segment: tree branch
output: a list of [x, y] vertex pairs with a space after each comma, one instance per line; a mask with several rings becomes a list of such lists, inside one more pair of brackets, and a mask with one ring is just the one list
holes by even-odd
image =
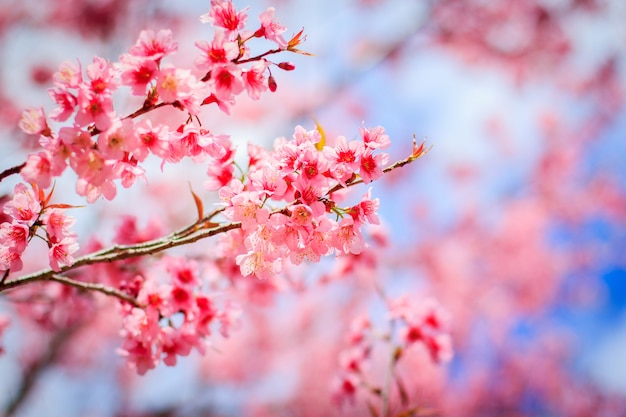
[[61, 329], [56, 333], [41, 356], [26, 369], [20, 385], [16, 393], [9, 403], [6, 407], [4, 416], [7, 417], [13, 416], [24, 402], [35, 386], [42, 373], [55, 363], [61, 353], [62, 349], [72, 336], [82, 325], [82, 323]]
[[6, 169], [0, 173], [0, 182], [7, 177], [19, 173], [21, 170], [26, 164], [25, 162], [21, 164], [7, 169]]
[[131, 304], [136, 307], [142, 308], [142, 306], [133, 296], [111, 287], [102, 284], [79, 281], [56, 274], [54, 274], [49, 277], [49, 281], [53, 281], [80, 289], [100, 292], [104, 294], [118, 298]]
[[[32, 282], [51, 280], [53, 276], [59, 276], [64, 273], [78, 268], [83, 266], [116, 261], [148, 255], [155, 254], [171, 248], [191, 243], [222, 233], [241, 227], [241, 223], [235, 222], [222, 225], [208, 229], [200, 230], [182, 237], [178, 237], [176, 233], [166, 237], [134, 245], [116, 246], [86, 255], [80, 258], [76, 259], [74, 263], [61, 267], [59, 271], [54, 271], [51, 269], [47, 269], [28, 275], [6, 282], [0, 286], [0, 293]], [[104, 293], [103, 289], [89, 288], [83, 286], [80, 288], [93, 289]], [[74, 282], [84, 284], [79, 281]], [[188, 228], [182, 230], [188, 230]]]
[[[62, 276], [67, 272], [88, 265], [107, 263], [159, 253], [171, 248], [188, 244], [219, 234], [242, 227], [240, 222], [221, 224], [210, 222], [213, 218], [225, 209], [218, 209], [201, 219], [186, 227], [167, 236], [149, 241], [131, 245], [116, 245], [78, 258], [70, 265], [63, 266], [57, 271], [46, 269], [5, 282], [0, 282], [0, 293], [34, 282], [47, 281], [54, 281], [86, 290], [93, 290], [127, 301], [136, 306], [140, 306], [134, 298], [116, 289], [101, 284], [78, 281]], [[383, 169], [384, 174], [411, 163], [425, 153], [414, 154]], [[361, 178], [356, 177], [351, 181], [347, 181], [345, 185], [339, 184], [329, 190], [326, 196], [341, 189], [351, 187], [363, 183]], [[274, 212], [283, 212], [285, 207], [274, 210]], [[295, 201], [287, 205], [297, 204]]]

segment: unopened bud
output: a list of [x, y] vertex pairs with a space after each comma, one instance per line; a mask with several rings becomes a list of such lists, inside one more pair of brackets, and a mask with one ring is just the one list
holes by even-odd
[[269, 89], [271, 92], [275, 92], [277, 88], [277, 84], [272, 74], [268, 78], [268, 85]]
[[291, 71], [295, 69], [295, 65], [293, 63], [289, 62], [282, 62], [276, 65], [278, 66], [278, 67], [286, 71]]

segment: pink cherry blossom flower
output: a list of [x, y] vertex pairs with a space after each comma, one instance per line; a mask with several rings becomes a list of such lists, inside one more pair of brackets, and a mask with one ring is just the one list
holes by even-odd
[[72, 167], [79, 177], [76, 184], [76, 190], [79, 195], [87, 197], [87, 202], [92, 203], [102, 195], [109, 200], [113, 199], [116, 194], [116, 188], [113, 182], [115, 178], [115, 167], [116, 161], [103, 158], [101, 154], [95, 150], [91, 149], [71, 160]]
[[46, 120], [43, 108], [36, 108], [32, 107], [23, 111], [19, 122], [18, 123], [19, 128], [24, 132], [28, 134], [50, 136], [51, 132]]
[[194, 295], [192, 287], [186, 286], [177, 282], [171, 285], [166, 304], [160, 309], [162, 314], [165, 316], [171, 316], [178, 312], [182, 312], [185, 313], [191, 310], [195, 305]]
[[337, 406], [341, 407], [343, 404], [348, 403], [354, 405], [356, 401], [356, 397], [360, 383], [360, 381], [358, 377], [352, 373], [347, 373], [337, 378], [332, 382], [331, 389], [331, 393], [333, 401]]
[[230, 197], [230, 203], [224, 211], [224, 216], [228, 218], [229, 220], [241, 222], [243, 231], [253, 229], [259, 224], [264, 224], [269, 219], [269, 211], [265, 208], [262, 207], [262, 201], [258, 192], [250, 191], [243, 191]]
[[134, 126], [133, 119], [123, 119], [115, 118], [111, 126], [105, 131], [98, 136], [97, 144], [102, 156], [107, 159], [123, 159], [125, 154], [132, 152], [137, 149], [139, 145]]
[[257, 32], [258, 36], [262, 36], [271, 41], [275, 42], [280, 48], [284, 48], [287, 46], [287, 42], [285, 40], [282, 35], [286, 30], [286, 28], [274, 20], [275, 11], [274, 7], [269, 7], [259, 15], [259, 19], [261, 23], [261, 28]]
[[143, 179], [146, 183], [147, 181], [145, 174], [145, 169], [142, 167], [137, 165], [137, 160], [130, 158], [123, 158], [125, 159], [116, 162], [113, 170], [115, 174], [121, 181], [121, 185], [125, 188], [129, 188], [139, 179]]
[[239, 31], [244, 28], [247, 17], [246, 11], [249, 9], [247, 7], [238, 12], [236, 10], [231, 0], [211, 0], [211, 7], [209, 12], [200, 16], [200, 21], [203, 23], [210, 23], [215, 26], [223, 28], [230, 32]]
[[21, 253], [15, 252], [12, 248], [8, 246], [0, 245], [0, 271], [10, 270], [14, 272], [17, 272], [23, 269], [23, 262], [21, 258]]
[[169, 151], [169, 138], [170, 136], [168, 126], [164, 124], [153, 125], [150, 119], [144, 119], [135, 124], [135, 132], [138, 138], [137, 147], [133, 152], [133, 156], [139, 161], [143, 161], [150, 152], [161, 158], [167, 158]]
[[72, 114], [75, 110], [78, 104], [77, 97], [65, 89], [61, 88], [53, 88], [48, 90], [49, 95], [58, 106], [50, 113], [50, 119], [60, 122], [66, 121]]
[[335, 147], [324, 146], [323, 153], [330, 162], [330, 170], [332, 177], [336, 179], [343, 184], [358, 170], [360, 158], [364, 152], [365, 148], [362, 141], [353, 141], [347, 142], [345, 137], [341, 136], [336, 138]]
[[57, 86], [63, 89], [69, 88], [76, 89], [80, 86], [83, 81], [82, 76], [82, 71], [80, 63], [76, 64], [69, 61], [64, 61], [60, 66], [59, 71], [53, 74], [53, 80]]
[[323, 155], [323, 154], [316, 149], [307, 147], [301, 153], [296, 166], [300, 173], [300, 177], [307, 183], [314, 187], [323, 187], [328, 185], [328, 177], [325, 175], [330, 166], [328, 162]]
[[202, 51], [202, 55], [196, 59], [195, 64], [200, 70], [211, 70], [217, 65], [226, 65], [239, 56], [239, 46], [236, 41], [232, 41], [226, 40], [224, 31], [217, 30], [211, 43], [204, 41], [196, 41], [195, 43], [196, 47]]
[[350, 345], [357, 345], [365, 343], [369, 343], [368, 340], [368, 334], [372, 328], [372, 324], [369, 318], [365, 315], [360, 315], [351, 320], [350, 328], [348, 333], [346, 337], [347, 341]]
[[51, 245], [48, 252], [50, 265], [54, 271], [59, 271], [61, 264], [66, 265], [71, 265], [75, 259], [72, 256], [79, 248], [76, 235], [67, 235], [59, 240], [55, 237], [48, 238]]
[[377, 214], [377, 211], [379, 207], [379, 199], [371, 199], [371, 187], [366, 194], [361, 199], [360, 203], [350, 209], [349, 213], [352, 217], [356, 223], [363, 223], [367, 220], [370, 224], [374, 224], [376, 225], [380, 224], [380, 220]]
[[170, 141], [170, 149], [179, 156], [189, 156], [198, 162], [202, 160], [210, 154], [219, 157], [223, 156], [226, 150], [213, 140], [213, 136], [206, 130], [198, 127], [192, 124], [188, 124], [181, 126], [176, 132], [172, 133]]
[[198, 336], [180, 329], [175, 329], [171, 327], [166, 327], [161, 329], [160, 342], [161, 353], [165, 355], [163, 362], [168, 366], [175, 366], [177, 362], [177, 356], [188, 356], [197, 340]]
[[266, 224], [257, 226], [256, 230], [249, 234], [245, 240], [245, 244], [248, 249], [261, 252], [264, 254], [264, 258], [269, 261], [274, 260], [279, 258], [281, 254], [281, 247], [282, 239], [281, 232]]
[[21, 176], [27, 181], [36, 185], [43, 189], [49, 188], [52, 182], [52, 178], [61, 175], [67, 165], [64, 160], [57, 158], [53, 158], [50, 152], [46, 150], [38, 152], [37, 154], [30, 154], [27, 158], [25, 166], [20, 171]]
[[130, 86], [133, 95], [144, 96], [146, 93], [147, 86], [158, 76], [158, 67], [156, 62], [151, 58], [127, 54], [123, 54], [120, 58], [119, 68], [121, 72], [121, 81], [122, 85]]
[[233, 180], [234, 167], [231, 162], [223, 163], [219, 163], [209, 164], [207, 171], [208, 178], [205, 184], [206, 189], [210, 191], [216, 191], [225, 186], [229, 184]]
[[174, 279], [178, 283], [183, 286], [190, 287], [194, 287], [200, 283], [198, 275], [198, 265], [196, 262], [180, 257], [163, 257], [162, 263], [165, 269]]
[[222, 65], [213, 69], [211, 78], [209, 82], [212, 90], [216, 97], [220, 100], [229, 101], [232, 97], [241, 93], [244, 88], [244, 84], [240, 67], [234, 64], [230, 64], [228, 65]]
[[224, 305], [221, 312], [217, 315], [220, 323], [220, 332], [223, 337], [229, 337], [231, 329], [235, 329], [241, 326], [241, 320], [242, 312], [241, 307], [236, 303], [232, 301], [228, 300]]
[[354, 223], [353, 219], [350, 217], [344, 217], [337, 225], [331, 242], [340, 254], [349, 254], [347, 253], [357, 254], [361, 253], [365, 247], [365, 243], [362, 235], [358, 227]]
[[218, 195], [222, 201], [225, 206], [232, 205], [232, 201], [233, 197], [244, 191], [244, 186], [242, 182], [238, 179], [234, 179], [226, 186], [225, 186], [218, 191]]
[[135, 339], [131, 338], [126, 338], [123, 343], [122, 346], [118, 351], [119, 355], [126, 357], [128, 367], [135, 370], [139, 375], [143, 375], [148, 371], [155, 368], [158, 363], [158, 357], [153, 353], [151, 345], [142, 343]]
[[378, 126], [374, 128], [367, 128], [363, 125], [359, 130], [360, 135], [366, 147], [370, 149], [384, 149], [388, 147], [391, 143], [390, 139], [388, 135], [386, 135], [385, 130], [382, 126]]
[[357, 374], [362, 373], [370, 356], [370, 349], [362, 346], [358, 346], [356, 347], [351, 347], [342, 351], [339, 357], [339, 363], [342, 370], [349, 373], [353, 373]]
[[193, 115], [199, 112], [203, 97], [205, 92], [204, 83], [198, 82], [195, 76], [192, 75], [190, 70], [169, 66], [160, 70], [156, 83], [156, 89], [162, 101], [171, 103], [178, 102], [188, 111]]
[[264, 280], [268, 280], [274, 277], [281, 269], [281, 264], [280, 260], [268, 260], [263, 252], [252, 250], [245, 254], [239, 255], [236, 258], [236, 264], [240, 266], [241, 274], [245, 277], [253, 274], [259, 279]]
[[295, 191], [295, 196], [303, 203], [309, 205], [318, 202], [320, 198], [324, 196], [328, 190], [328, 185], [324, 178], [320, 176], [321, 178], [317, 184], [308, 180], [302, 176], [298, 176], [291, 184]]
[[163, 232], [163, 228], [158, 219], [154, 219], [148, 222], [148, 224], [142, 229], [138, 228], [137, 219], [135, 216], [127, 215], [123, 217], [121, 222], [117, 229], [117, 231], [113, 241], [120, 244], [129, 245], [144, 242], [155, 239], [161, 236]]
[[82, 129], [78, 126], [74, 125], [75, 126], [65, 126], [59, 129], [58, 137], [58, 141], [50, 141], [50, 143], [45, 147], [52, 152], [58, 157], [69, 158], [70, 166], [75, 169], [72, 160], [75, 157], [84, 155], [93, 145], [91, 134], [87, 131]]
[[379, 178], [383, 175], [383, 167], [388, 161], [388, 154], [384, 153], [374, 155], [371, 150], [367, 149], [363, 154], [360, 159], [360, 167], [359, 174], [365, 183], [369, 183]]
[[302, 145], [306, 145], [309, 147], [318, 143], [321, 139], [320, 132], [316, 129], [311, 130], [307, 131], [303, 126], [299, 125], [295, 127], [293, 137], [295, 144], [299, 146]]
[[287, 185], [284, 179], [280, 173], [276, 168], [269, 166], [264, 166], [264, 167], [250, 174], [250, 178], [252, 189], [258, 191], [275, 200], [282, 198], [287, 190]]
[[9, 249], [17, 254], [21, 254], [25, 249], [27, 245], [30, 232], [29, 227], [25, 224], [15, 221], [11, 222], [13, 223], [5, 222], [0, 225], [0, 245]]
[[97, 129], [101, 131], [107, 130], [113, 123], [115, 116], [112, 99], [108, 94], [98, 94], [86, 88], [80, 88], [78, 96], [78, 102], [79, 108], [75, 118], [76, 123], [82, 127], [94, 123]]
[[210, 104], [215, 103], [221, 111], [230, 116], [232, 107], [236, 101], [234, 96], [232, 96], [227, 99], [223, 99], [219, 98], [213, 93], [212, 93], [202, 101], [202, 105], [206, 105]]
[[172, 31], [168, 29], [158, 30], [156, 34], [151, 30], [142, 30], [134, 46], [129, 49], [130, 54], [139, 57], [146, 57], [158, 62], [164, 56], [172, 54], [178, 50], [178, 44], [173, 40]]
[[30, 226], [37, 220], [41, 210], [41, 205], [32, 189], [31, 189], [22, 183], [18, 183], [14, 188], [13, 199], [4, 205], [3, 212], [17, 221]]
[[66, 216], [63, 209], [53, 208], [51, 209], [47, 209], [44, 217], [43, 222], [46, 227], [46, 232], [49, 237], [61, 238], [70, 234], [70, 228], [75, 224], [76, 220], [74, 217]]
[[158, 362], [158, 356], [154, 353], [153, 345], [158, 339], [160, 332], [160, 328], [158, 322], [160, 316], [157, 309], [149, 307], [144, 309], [140, 308], [133, 308], [123, 317], [123, 329], [121, 333], [124, 338], [124, 342], [118, 352], [122, 355], [127, 357], [127, 362], [130, 367], [135, 369], [141, 375], [155, 367]]
[[270, 64], [265, 60], [261, 60], [256, 62], [249, 68], [242, 70], [241, 76], [244, 84], [244, 87], [249, 97], [254, 100], [258, 100], [262, 92], [266, 91], [268, 88], [267, 80], [264, 74]]
[[210, 326], [215, 318], [217, 317], [218, 313], [211, 300], [208, 296], [202, 294], [198, 294], [195, 299], [196, 303], [196, 313], [194, 316], [194, 322], [196, 331], [200, 337], [207, 336], [211, 334]]
[[92, 92], [97, 95], [109, 95], [119, 86], [118, 73], [116, 68], [103, 58], [99, 57], [95, 57], [92, 63], [87, 66], [86, 72], [90, 80], [89, 87]]

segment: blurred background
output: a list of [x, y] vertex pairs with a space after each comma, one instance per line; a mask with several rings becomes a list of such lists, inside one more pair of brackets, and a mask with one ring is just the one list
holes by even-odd
[[[296, 65], [295, 72], [274, 71], [279, 89], [257, 101], [241, 98], [229, 117], [213, 109], [202, 115], [212, 131], [229, 134], [234, 142], [270, 145], [276, 137], [290, 136], [298, 123], [312, 130], [316, 118], [330, 137], [358, 138], [358, 127], [383, 125], [392, 141], [391, 161], [409, 155], [414, 137], [433, 147], [425, 157], [373, 184], [372, 195], [379, 198], [386, 244], [372, 242], [372, 249], [351, 263], [337, 258], [290, 272], [303, 278], [307, 290], [290, 289], [247, 304], [241, 329], [203, 358], [193, 354], [173, 368], [161, 367], [141, 378], [129, 374], [115, 350], [119, 343], [115, 313], [95, 313], [93, 322], [69, 335], [19, 320], [19, 301], [0, 298], [0, 309], [13, 319], [4, 336], [5, 353], [0, 358], [0, 406], [6, 409], [20, 397], [13, 416], [90, 416], [329, 415], [340, 412], [330, 404], [330, 384], [348, 322], [362, 311], [383, 322], [385, 313], [372, 283], [382, 286], [390, 297], [435, 298], [449, 314], [455, 355], [449, 365], [431, 365], [419, 351], [399, 367], [414, 397], [436, 415], [517, 416], [626, 416], [626, 268], [624, 254], [626, 247], [626, 113], [623, 108], [626, 73], [626, 5], [622, 0], [344, 0], [340, 1], [262, 0], [250, 5], [248, 23], [253, 30], [259, 13], [274, 5], [277, 19], [288, 28], [286, 37], [304, 28], [308, 38], [301, 48], [315, 56], [280, 55]], [[0, 0], [0, 165], [3, 169], [19, 164], [38, 145], [16, 128], [22, 109], [33, 105], [53, 109], [47, 91], [61, 62], [78, 59], [85, 65], [96, 55], [114, 61], [132, 45], [141, 29], [171, 28], [180, 50], [170, 62], [190, 68], [196, 55], [193, 40], [212, 38], [212, 29], [197, 18], [209, 9], [209, 1], [91, 0], [20, 1]], [[109, 233], [122, 214], [160, 217], [170, 230], [194, 215], [188, 196], [159, 204], [187, 181], [201, 191], [206, 166], [168, 166], [146, 184], [123, 192], [116, 202], [99, 202], [75, 214], [82, 235]], [[70, 204], [85, 204], [73, 192], [75, 178], [65, 174], [57, 185], [56, 197]], [[344, 408], [343, 415], [368, 415], [360, 405]], [[17, 178], [0, 182], [0, 194], [10, 193]]]

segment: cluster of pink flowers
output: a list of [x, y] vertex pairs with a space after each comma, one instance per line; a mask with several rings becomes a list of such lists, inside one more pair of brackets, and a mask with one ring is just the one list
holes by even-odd
[[[4, 205], [3, 212], [12, 220], [0, 223], [0, 271], [18, 271], [23, 268], [22, 255], [31, 239], [35, 236], [42, 238], [48, 245], [49, 262], [52, 269], [58, 272], [61, 264], [69, 264], [73, 262], [72, 254], [78, 250], [77, 235], [69, 230], [76, 220], [64, 214], [65, 209], [69, 207], [64, 205], [47, 205], [50, 195], [46, 198], [41, 190], [36, 186], [30, 188], [22, 183], [15, 185], [13, 199]], [[37, 235], [37, 231], [41, 229], [45, 231], [43, 235]]]
[[[196, 41], [200, 53], [191, 69], [186, 69], [163, 63], [163, 59], [177, 51], [178, 47], [170, 30], [142, 31], [134, 45], [114, 63], [96, 56], [87, 67], [84, 75], [80, 63], [65, 62], [53, 77], [55, 85], [49, 92], [57, 107], [48, 115], [53, 122], [72, 122], [56, 131], [51, 128], [42, 108], [31, 108], [24, 112], [19, 125], [25, 133], [39, 136], [43, 150], [29, 156], [21, 172], [24, 179], [45, 189], [69, 166], [78, 176], [76, 191], [90, 203], [102, 196], [110, 200], [116, 196], [116, 181], [129, 188], [138, 179], [145, 179], [145, 171], [141, 164], [151, 152], [166, 162], [178, 162], [184, 157], [191, 157], [198, 161], [210, 156], [217, 162], [209, 167], [209, 175], [216, 180], [216, 186], [227, 183], [232, 172], [232, 149], [228, 136], [214, 135], [194, 124], [202, 105], [216, 103], [222, 111], [229, 113], [237, 95], [245, 91], [255, 100], [267, 89], [275, 89], [276, 84], [270, 70], [271, 63], [265, 56], [283, 51], [301, 52], [294, 48], [300, 41], [300, 33], [288, 43], [281, 35], [286, 29], [273, 19], [274, 10], [270, 8], [259, 16], [260, 27], [255, 31], [243, 29], [247, 17], [245, 10], [237, 12], [230, 0], [212, 0], [210, 11], [200, 19], [205, 22], [212, 22], [216, 29], [212, 42]], [[135, 121], [139, 116], [167, 105], [187, 113], [186, 121], [177, 128], [145, 119]], [[121, 117], [114, 109], [114, 93], [121, 87], [129, 87], [132, 95], [143, 97], [143, 105], [137, 112]], [[251, 55], [248, 40], [263, 37], [275, 43], [277, 48], [255, 56]], [[293, 64], [282, 62], [274, 65], [284, 70], [293, 70]]]
[[[333, 398], [338, 405], [345, 403], [354, 403], [359, 392], [367, 392], [379, 396], [390, 395], [382, 393], [385, 387], [371, 384], [365, 371], [369, 368], [372, 360], [372, 353], [378, 341], [390, 344], [392, 359], [389, 365], [393, 368], [403, 356], [406, 350], [412, 346], [418, 344], [425, 348], [434, 363], [442, 363], [450, 361], [453, 355], [450, 335], [447, 333], [446, 316], [438, 303], [431, 299], [416, 301], [405, 296], [398, 299], [387, 302], [391, 332], [376, 328], [367, 317], [361, 316], [354, 319], [347, 337], [347, 345], [341, 352], [339, 358], [339, 373], [335, 380], [332, 388]], [[393, 369], [387, 370], [393, 376]]]
[[324, 256], [334, 252], [338, 254], [359, 254], [366, 245], [360, 228], [366, 224], [380, 224], [376, 213], [380, 201], [372, 198], [369, 190], [356, 205], [345, 208], [338, 207], [332, 196], [332, 191], [336, 191], [359, 177], [366, 183], [381, 176], [384, 163], [389, 159], [386, 153], [374, 153], [377, 148], [389, 146], [389, 138], [381, 127], [367, 129], [362, 127], [360, 140], [347, 141], [344, 137], [337, 137], [334, 146], [322, 146], [322, 137], [318, 130], [307, 131], [298, 125], [291, 141], [284, 138], [277, 139], [273, 150], [262, 153], [254, 146], [249, 148], [249, 173], [243, 180], [233, 179], [218, 191], [225, 209], [223, 214], [228, 220], [241, 223], [241, 231], [232, 231], [224, 237], [229, 243], [224, 245], [223, 256], [235, 259], [243, 276], [253, 275], [261, 279], [268, 279], [281, 271], [282, 262], [287, 260], [296, 265], [306, 260], [317, 262]]
[[[57, 106], [49, 116], [54, 123], [72, 123], [54, 130], [42, 108], [25, 110], [19, 125], [24, 132], [38, 136], [43, 150], [28, 157], [20, 175], [32, 184], [33, 192], [24, 184], [16, 186], [14, 199], [3, 207], [13, 221], [3, 224], [0, 234], [0, 269], [16, 271], [22, 268], [21, 255], [39, 227], [46, 232], [41, 238], [48, 244], [51, 269], [57, 271], [73, 262], [72, 254], [78, 249], [77, 236], [69, 230], [74, 220], [63, 214], [68, 205], [48, 205], [51, 193], [46, 197], [43, 192], [69, 166], [77, 175], [76, 192], [92, 203], [101, 196], [113, 200], [118, 181], [127, 188], [146, 175], [141, 163], [151, 154], [173, 164], [187, 157], [198, 163], [210, 158], [207, 187], [220, 195], [219, 212], [232, 227], [219, 232], [218, 258], [215, 263], [227, 277], [274, 285], [285, 264], [299, 265], [306, 261], [318, 262], [323, 255], [357, 255], [367, 246], [361, 228], [380, 223], [377, 213], [379, 203], [368, 190], [356, 204], [341, 208], [337, 202], [346, 187], [357, 182], [369, 183], [381, 177], [389, 157], [381, 151], [391, 144], [383, 127], [360, 127], [358, 140], [349, 140], [341, 136], [328, 143], [320, 127], [309, 131], [298, 125], [291, 139], [277, 138], [271, 151], [249, 144], [247, 173], [235, 179], [234, 147], [227, 136], [214, 134], [200, 124], [200, 107], [214, 103], [227, 114], [238, 95], [244, 92], [256, 100], [261, 92], [277, 88], [270, 66], [289, 71], [295, 68], [290, 62], [271, 63], [266, 57], [284, 51], [303, 53], [296, 48], [302, 40], [302, 30], [287, 42], [282, 36], [286, 29], [275, 20], [273, 7], [259, 15], [260, 27], [246, 31], [247, 9], [237, 11], [230, 0], [212, 0], [209, 12], [200, 18], [216, 27], [212, 41], [196, 41], [199, 54], [190, 70], [163, 63], [165, 58], [179, 49], [170, 30], [142, 31], [134, 45], [114, 64], [98, 57], [83, 70], [80, 64], [65, 62], [54, 76], [55, 87], [49, 91]], [[202, 353], [214, 323], [220, 323], [223, 336], [236, 321], [237, 308], [224, 301], [219, 311], [213, 299], [204, 294], [197, 264], [186, 259], [166, 257], [147, 268], [136, 259], [126, 259], [101, 269], [99, 282], [109, 281], [122, 306], [124, 343], [120, 350], [140, 375], [155, 367], [162, 359], [168, 366], [195, 348]], [[124, 86], [143, 100], [143, 106], [124, 118], [114, 109], [114, 93]], [[184, 122], [175, 127], [142, 116], [167, 105], [185, 112]], [[131, 246], [159, 236], [138, 233], [134, 221], [126, 221], [116, 238], [117, 243]], [[253, 57], [247, 42], [255, 38], [266, 38], [277, 47]], [[424, 147], [415, 148], [410, 158], [418, 158]], [[197, 199], [200, 218], [204, 215]]]
[[433, 362], [438, 363], [448, 362], [453, 356], [451, 338], [447, 331], [447, 318], [445, 313], [437, 302], [432, 299], [427, 299], [418, 304], [406, 297], [403, 297], [392, 302], [390, 306], [391, 318], [396, 319], [402, 324], [400, 331], [400, 336], [403, 346], [406, 347], [419, 343], [426, 348]]
[[[127, 303], [122, 303], [123, 325], [122, 335], [124, 339], [120, 353], [127, 358], [128, 364], [140, 374], [144, 374], [155, 367], [162, 360], [167, 366], [175, 366], [178, 356], [187, 356], [193, 348], [203, 354], [208, 343], [207, 339], [218, 325], [221, 336], [228, 337], [231, 329], [238, 325], [239, 309], [235, 304], [225, 301], [219, 308], [214, 297], [210, 297], [204, 292], [198, 264], [185, 258], [165, 257], [150, 271], [143, 271], [133, 282], [136, 299], [143, 307], [135, 307]], [[133, 291], [129, 285], [128, 290]], [[163, 270], [166, 274], [162, 276]]]

